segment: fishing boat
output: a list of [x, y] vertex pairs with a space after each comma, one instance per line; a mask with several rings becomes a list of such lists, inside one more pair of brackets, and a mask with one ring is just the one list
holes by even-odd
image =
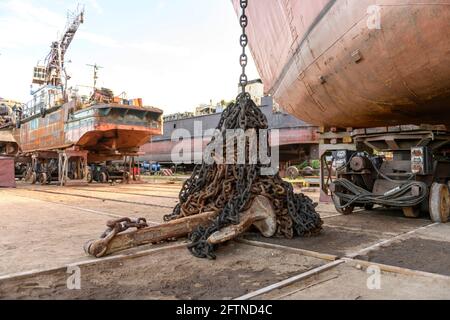
[[17, 123], [14, 135], [21, 149], [20, 161], [28, 164], [24, 176], [28, 182], [46, 184], [56, 180], [62, 184], [91, 182], [95, 176], [103, 182], [109, 182], [107, 169], [110, 161], [126, 159], [130, 170], [123, 170], [123, 180], [128, 180], [133, 171], [134, 160], [140, 153], [138, 149], [153, 136], [161, 134], [162, 126], [162, 110], [152, 107], [144, 106], [142, 99], [127, 99], [124, 95], [116, 96], [108, 88], [97, 88], [97, 83], [99, 66], [94, 65], [94, 85], [89, 95], [79, 95], [79, 87], [68, 87], [69, 77], [65, 68], [65, 55], [77, 31], [84, 20], [84, 8], [79, 8], [74, 12], [69, 14], [66, 29], [62, 37], [51, 45], [51, 50], [42, 64], [35, 67], [32, 84], [39, 87], [32, 92], [33, 99], [19, 108]]

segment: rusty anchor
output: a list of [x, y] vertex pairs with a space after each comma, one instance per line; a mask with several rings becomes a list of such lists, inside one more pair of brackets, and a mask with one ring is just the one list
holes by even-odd
[[[121, 251], [135, 247], [148, 244], [153, 244], [168, 240], [181, 238], [186, 236], [200, 226], [208, 226], [217, 216], [217, 212], [208, 212], [174, 220], [157, 226], [143, 227], [143, 219], [139, 219], [135, 221], [127, 218], [108, 222], [108, 230], [103, 234], [101, 239], [88, 241], [84, 247], [86, 253], [94, 257], [99, 258]], [[276, 214], [270, 201], [267, 197], [261, 196], [257, 196], [254, 200], [252, 206], [240, 215], [240, 223], [236, 225], [231, 225], [220, 230], [211, 235], [208, 239], [209, 244], [220, 244], [233, 239], [246, 231], [253, 226], [257, 228], [264, 237], [271, 237], [275, 235], [277, 231], [277, 219]], [[129, 231], [130, 227], [136, 230]]]

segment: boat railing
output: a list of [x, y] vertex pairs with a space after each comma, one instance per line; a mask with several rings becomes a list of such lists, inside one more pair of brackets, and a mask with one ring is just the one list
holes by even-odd
[[26, 103], [22, 107], [22, 119], [26, 119], [37, 115], [44, 114], [48, 110], [60, 106], [64, 103], [64, 96], [61, 88], [53, 87], [48, 86], [41, 89], [34, 93], [33, 99]]

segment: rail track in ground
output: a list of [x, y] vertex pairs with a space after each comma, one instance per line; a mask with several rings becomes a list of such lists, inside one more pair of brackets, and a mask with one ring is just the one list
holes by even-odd
[[[178, 199], [178, 197], [176, 196], [167, 196], [154, 194], [142, 193], [130, 192], [120, 191], [124, 189], [120, 189], [118, 188], [114, 190], [103, 190], [87, 189], [89, 188], [84, 189], [80, 188], [72, 188], [73, 190], [90, 191], [98, 192], [103, 193], [109, 193], [113, 192], [116, 194], [132, 195], [139, 196], [143, 196], [159, 198], [170, 199]], [[119, 191], [119, 192], [117, 191], [118, 189]]]
[[[172, 209], [173, 207], [174, 206], [156, 204], [156, 203], [136, 201], [123, 200], [119, 199], [100, 197], [91, 195], [81, 194], [74, 194], [66, 192], [57, 191], [49, 190], [40, 190], [34, 189], [36, 190], [32, 190], [33, 192], [51, 194], [56, 195], [60, 195], [72, 197], [82, 198], [89, 199], [98, 200], [106, 202], [107, 201], [127, 204], [134, 205], [149, 206], [161, 208]], [[177, 199], [174, 197], [172, 197], [168, 199]], [[141, 196], [145, 197], [145, 195], [138, 195]], [[131, 195], [133, 194], [129, 194], [127, 195]]]

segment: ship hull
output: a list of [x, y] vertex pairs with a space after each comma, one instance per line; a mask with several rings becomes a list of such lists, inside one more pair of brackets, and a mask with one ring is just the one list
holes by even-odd
[[[248, 14], [250, 22], [248, 29], [251, 50], [266, 89], [285, 110], [298, 118], [313, 124], [329, 127], [359, 128], [411, 124], [450, 124], [450, 0], [430, 0], [426, 2], [407, 0], [282, 0], [249, 1]], [[239, 12], [238, 0], [233, 0], [236, 11]], [[379, 16], [379, 29], [376, 23]]]
[[[181, 149], [183, 156], [183, 160], [188, 163], [201, 161], [203, 157], [203, 151], [211, 140], [211, 130], [215, 129], [220, 121], [221, 114], [219, 113], [176, 120], [169, 120], [164, 122], [164, 126], [163, 135], [155, 137], [141, 148], [142, 155], [141, 160], [152, 162], [180, 164], [180, 159], [174, 159], [179, 156]], [[274, 112], [273, 99], [269, 99], [260, 109], [267, 118], [269, 125], [269, 129], [277, 131], [277, 140], [270, 141], [272, 146], [279, 146], [279, 158], [281, 162], [286, 162], [291, 161], [295, 162], [318, 158], [318, 146], [319, 141], [318, 128], [314, 126], [310, 125], [287, 114], [279, 112]], [[189, 136], [183, 137], [182, 142], [177, 135], [174, 135], [176, 128], [182, 128], [189, 132]], [[205, 135], [202, 137], [197, 134], [202, 131]], [[201, 129], [195, 127], [201, 123]]]
[[73, 106], [69, 103], [43, 117], [39, 115], [22, 123], [21, 128], [15, 130], [16, 138], [24, 154], [43, 151], [55, 151], [72, 148], [89, 152], [89, 161], [103, 161], [117, 158], [118, 156], [138, 154], [139, 148], [149, 140], [152, 136], [161, 134], [161, 111], [156, 109], [149, 109], [120, 105], [96, 105], [79, 111], [69, 112]]

